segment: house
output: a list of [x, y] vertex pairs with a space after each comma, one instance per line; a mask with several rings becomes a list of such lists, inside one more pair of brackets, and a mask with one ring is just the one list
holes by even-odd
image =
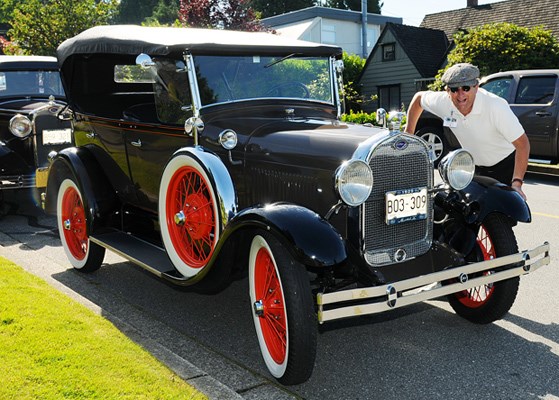
[[[559, 26], [556, 22], [559, 18], [559, 0], [508, 0], [479, 6], [477, 0], [466, 0], [467, 7], [460, 9], [426, 15], [418, 28], [410, 26], [387, 24], [378, 41], [369, 56], [358, 82], [361, 86], [361, 92], [367, 99], [372, 95], [378, 95], [378, 101], [367, 104], [362, 108], [369, 113], [379, 107], [389, 110], [408, 106], [415, 91], [426, 88], [424, 83], [432, 81], [437, 73], [446, 63], [446, 55], [452, 44], [452, 36], [459, 30], [472, 28], [489, 23], [507, 22], [530, 28], [541, 26], [550, 31], [559, 41]], [[446, 38], [446, 44], [442, 39], [441, 34]]]
[[551, 31], [555, 38], [559, 40], [559, 25], [557, 21], [559, 17], [559, 1], [555, 0], [508, 0], [479, 6], [477, 0], [467, 0], [467, 7], [460, 9], [426, 15], [419, 27], [443, 30], [449, 39], [452, 39], [452, 35], [462, 29], [467, 29], [490, 23], [507, 22], [520, 26], [531, 28], [539, 26]]
[[362, 13], [358, 11], [345, 10], [315, 6], [267, 18], [260, 20], [264, 25], [273, 29], [280, 34], [297, 39], [320, 43], [337, 45], [349, 54], [356, 54], [366, 58], [378, 39], [382, 30], [387, 23], [402, 24], [402, 18], [389, 17], [371, 13], [367, 13], [366, 36], [367, 47], [363, 49], [363, 18]]
[[425, 83], [430, 82], [437, 72], [445, 57], [450, 42], [443, 31], [405, 25], [388, 23], [385, 28], [367, 60], [358, 82], [362, 88], [361, 93], [366, 98], [377, 95], [378, 101], [364, 104], [363, 109], [368, 112], [375, 111], [379, 106], [388, 110], [400, 109], [403, 104], [407, 107], [415, 92], [425, 88]]

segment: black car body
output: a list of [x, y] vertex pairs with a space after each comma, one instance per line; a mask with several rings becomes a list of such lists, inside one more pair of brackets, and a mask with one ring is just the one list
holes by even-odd
[[534, 159], [549, 160], [555, 163], [559, 162], [559, 69], [541, 69], [539, 70], [523, 70], [505, 71], [489, 75], [483, 78], [480, 86], [506, 100], [524, 128], [530, 142], [530, 157]]
[[520, 275], [549, 262], [548, 243], [528, 252], [518, 253], [512, 227], [517, 221], [530, 222], [529, 207], [515, 191], [488, 178], [473, 178], [472, 155], [460, 149], [441, 162], [442, 184], [435, 184], [433, 164], [427, 144], [419, 138], [386, 129], [340, 123], [340, 48], [286, 39], [270, 34], [194, 29], [111, 26], [93, 28], [63, 43], [57, 50], [62, 77], [74, 117], [75, 147], [58, 152], [50, 168], [44, 207], [56, 213], [61, 239], [70, 263], [81, 271], [93, 271], [100, 267], [106, 248], [115, 251], [163, 279], [204, 292], [218, 292], [239, 272], [248, 274], [252, 314], [263, 358], [270, 373], [285, 385], [302, 382], [310, 376], [314, 364], [318, 322], [385, 311], [446, 294], [457, 313], [477, 323], [488, 323], [503, 316], [513, 303]]
[[49, 152], [59, 150], [71, 144], [71, 122], [60, 117], [62, 111], [66, 105], [65, 96], [61, 82], [56, 58], [39, 56], [4, 56], [0, 57], [0, 191], [8, 189], [25, 189], [46, 186], [46, 181]]

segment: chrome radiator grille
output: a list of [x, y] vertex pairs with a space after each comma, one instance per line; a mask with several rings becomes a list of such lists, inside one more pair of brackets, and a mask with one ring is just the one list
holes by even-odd
[[[402, 261], [402, 256], [406, 259], [412, 258], [427, 252], [431, 245], [432, 239], [433, 200], [429, 197], [427, 208], [427, 219], [405, 222], [393, 225], [387, 225], [385, 221], [385, 193], [390, 191], [423, 187], [433, 188], [433, 172], [425, 144], [417, 138], [406, 135], [397, 135], [389, 138], [375, 147], [370, 157], [369, 164], [372, 168], [374, 179], [373, 190], [369, 198], [362, 207], [362, 228], [364, 244], [364, 255], [367, 262], [371, 265], [377, 266]], [[405, 146], [395, 146], [404, 140], [409, 144], [403, 149], [398, 149]]]

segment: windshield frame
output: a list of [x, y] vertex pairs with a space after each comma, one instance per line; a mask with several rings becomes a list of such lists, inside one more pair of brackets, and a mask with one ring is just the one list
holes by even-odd
[[[334, 65], [336, 58], [335, 56], [310, 56], [296, 53], [288, 54], [279, 54], [272, 57], [276, 59], [270, 62], [261, 61], [261, 63], [264, 69], [271, 68], [288, 60], [306, 61], [323, 60], [327, 63], [324, 67], [323, 72], [327, 74], [327, 81], [320, 83], [323, 93], [327, 92], [328, 98], [326, 99], [298, 96], [281, 95], [243, 96], [237, 98], [218, 100], [211, 102], [203, 101], [200, 91], [200, 82], [204, 80], [207, 74], [200, 68], [199, 61], [204, 59], [209, 60], [220, 57], [253, 58], [256, 62], [260, 63], [260, 59], [265, 60], [269, 59], [271, 55], [239, 55], [193, 54], [186, 52], [184, 56], [191, 84], [192, 97], [195, 115], [199, 115], [198, 110], [209, 108], [226, 104], [232, 104], [240, 102], [261, 101], [301, 102], [316, 103], [333, 107], [337, 109], [340, 115], [340, 91], [338, 85], [338, 72]], [[297, 86], [295, 80], [293, 80], [293, 86]]]

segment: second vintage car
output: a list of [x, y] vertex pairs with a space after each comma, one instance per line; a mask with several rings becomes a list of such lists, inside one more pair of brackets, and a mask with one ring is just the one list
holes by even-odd
[[71, 122], [63, 117], [62, 112], [66, 106], [63, 88], [60, 78], [56, 57], [32, 56], [14, 56], [0, 55], [0, 202], [5, 189], [31, 189], [45, 186], [46, 182], [49, 152], [59, 150], [71, 144]]
[[380, 312], [446, 295], [456, 313], [474, 323], [486, 324], [500, 318], [513, 306], [521, 275], [549, 263], [549, 244], [519, 253], [512, 226], [532, 220], [528, 206], [514, 190], [489, 178], [473, 176], [474, 167], [471, 155], [462, 149], [450, 154], [439, 166], [443, 182], [436, 185], [429, 147], [423, 139], [398, 132], [399, 116], [384, 116], [392, 130], [340, 123], [342, 52], [338, 47], [293, 40], [270, 34], [182, 28], [106, 26], [92, 28], [62, 43], [58, 49], [62, 78], [74, 117], [75, 145], [53, 156], [44, 200], [46, 209], [56, 214], [61, 241], [72, 266], [87, 273], [100, 268], [106, 249], [114, 251], [165, 280], [200, 291], [218, 293], [236, 276], [248, 275], [248, 295], [258, 343], [268, 371], [283, 384], [298, 384], [310, 378], [315, 361], [318, 323]]

